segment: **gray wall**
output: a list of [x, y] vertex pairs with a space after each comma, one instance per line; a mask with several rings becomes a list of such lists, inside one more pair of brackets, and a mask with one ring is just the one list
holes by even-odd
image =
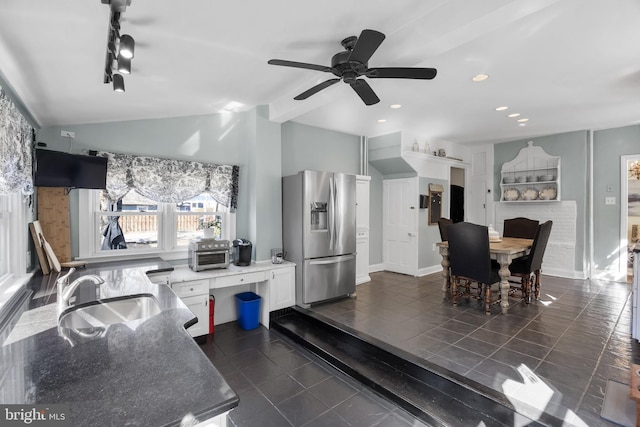
[[[593, 180], [594, 184], [593, 193], [594, 241], [594, 268], [598, 270], [605, 270], [609, 268], [617, 269], [616, 260], [618, 256], [620, 246], [621, 186], [621, 169], [620, 164], [622, 155], [635, 155], [640, 154], [640, 125], [604, 130], [594, 132], [593, 141]], [[604, 205], [605, 197], [612, 197], [616, 197], [616, 205]], [[607, 186], [611, 186], [611, 191], [607, 191]]]
[[574, 267], [575, 271], [586, 271], [588, 255], [587, 237], [588, 231], [588, 204], [589, 200], [588, 187], [588, 131], [582, 131], [572, 132], [498, 144], [494, 145], [494, 200], [498, 201], [501, 194], [499, 185], [501, 180], [500, 171], [503, 163], [513, 160], [518, 154], [521, 149], [527, 147], [527, 141], [533, 141], [534, 145], [542, 147], [548, 154], [561, 157], [561, 194], [562, 200], [575, 200], [577, 207], [576, 234], [576, 249]]
[[[91, 149], [187, 160], [236, 165], [240, 167], [237, 219], [237, 235], [256, 240], [256, 260], [269, 259], [270, 247], [281, 247], [281, 235], [277, 224], [281, 223], [279, 190], [280, 186], [279, 173], [279, 124], [265, 122], [266, 107], [259, 107], [248, 112], [230, 113], [162, 119], [155, 119], [44, 128], [37, 131], [37, 141], [46, 143], [50, 149], [75, 152]], [[76, 210], [73, 204], [77, 202], [77, 192], [71, 191], [72, 217], [72, 254], [77, 255], [77, 243], [78, 239]], [[71, 140], [60, 136], [61, 129], [75, 132], [75, 139]]]
[[382, 264], [383, 260], [382, 241], [382, 205], [383, 199], [382, 195], [383, 189], [383, 175], [375, 168], [369, 165], [369, 175], [371, 176], [370, 187], [370, 233], [369, 231], [370, 253], [369, 260], [371, 265], [375, 265]]
[[292, 175], [302, 170], [317, 170], [356, 174], [360, 174], [360, 136], [352, 135], [292, 122], [284, 122], [282, 126], [282, 176]]

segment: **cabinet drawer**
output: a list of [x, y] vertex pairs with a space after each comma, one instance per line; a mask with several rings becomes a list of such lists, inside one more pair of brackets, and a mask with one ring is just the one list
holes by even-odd
[[198, 280], [196, 281], [190, 281], [177, 283], [173, 283], [171, 287], [178, 297], [188, 297], [190, 296], [208, 294], [209, 292], [209, 280]]
[[240, 274], [215, 278], [215, 283], [214, 287], [219, 288], [261, 282], [268, 279], [268, 272], [262, 271], [261, 272], [257, 272]]

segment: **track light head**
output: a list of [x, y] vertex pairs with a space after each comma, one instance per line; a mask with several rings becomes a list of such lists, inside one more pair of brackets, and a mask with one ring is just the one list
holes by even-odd
[[126, 74], [130, 74], [131, 72], [131, 59], [126, 58], [121, 56], [119, 56], [117, 62], [117, 70], [119, 73]]
[[133, 38], [129, 34], [125, 34], [120, 37], [119, 55], [125, 58], [130, 59], [134, 57], [135, 42]]
[[124, 79], [122, 75], [118, 74], [114, 74], [112, 77], [113, 81], [113, 90], [116, 92], [125, 92]]

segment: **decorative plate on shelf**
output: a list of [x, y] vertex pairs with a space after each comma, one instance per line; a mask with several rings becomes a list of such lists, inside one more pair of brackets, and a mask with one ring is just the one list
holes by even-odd
[[515, 188], [509, 188], [505, 190], [504, 189], [503, 197], [505, 201], [514, 201], [519, 199], [520, 197], [520, 192]]
[[534, 200], [538, 198], [538, 191], [532, 188], [528, 188], [522, 192], [521, 197], [524, 200]]
[[543, 200], [555, 200], [557, 196], [557, 192], [556, 188], [552, 187], [547, 187], [540, 191], [539, 198]]

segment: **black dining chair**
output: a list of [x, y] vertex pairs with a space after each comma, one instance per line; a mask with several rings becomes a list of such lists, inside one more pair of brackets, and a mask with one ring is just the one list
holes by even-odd
[[[488, 227], [465, 222], [460, 222], [447, 226], [449, 257], [451, 273], [451, 284], [453, 305], [456, 306], [459, 297], [463, 296], [467, 298], [472, 297], [470, 282], [478, 282], [478, 291], [485, 290], [485, 311], [489, 316], [491, 301], [491, 285], [499, 281], [498, 269], [491, 264], [488, 231]], [[459, 292], [461, 280], [465, 280], [464, 292]]]
[[504, 220], [504, 224], [503, 237], [523, 238], [532, 239], [535, 237], [539, 224], [539, 221], [522, 217], [513, 218]]
[[438, 221], [438, 225], [441, 238], [441, 241], [448, 241], [447, 228], [450, 225], [454, 222], [450, 219], [441, 217]]
[[531, 295], [531, 288], [532, 280], [531, 276], [534, 275], [534, 292], [536, 300], [539, 299], [540, 289], [540, 274], [543, 258], [550, 235], [552, 227], [552, 221], [548, 221], [538, 226], [529, 254], [523, 257], [515, 259], [509, 267], [512, 276], [521, 277], [522, 292], [526, 302], [529, 303]]

